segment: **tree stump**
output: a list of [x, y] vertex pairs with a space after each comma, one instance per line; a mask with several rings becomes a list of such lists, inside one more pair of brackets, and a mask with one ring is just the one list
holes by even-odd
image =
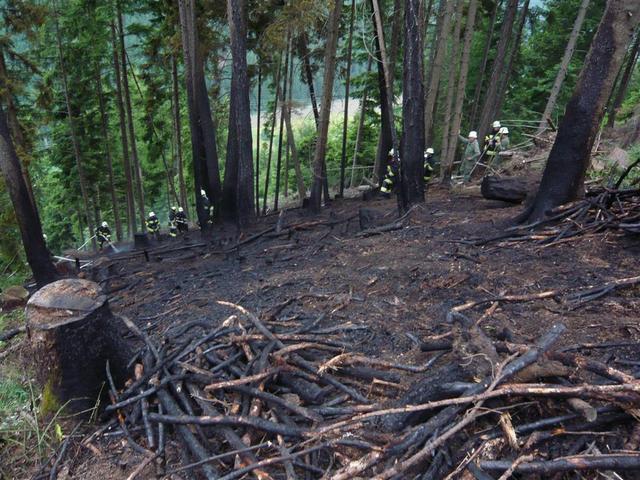
[[50, 413], [60, 407], [74, 413], [89, 412], [108, 391], [106, 384], [106, 365], [108, 360], [116, 385], [120, 385], [127, 377], [127, 364], [130, 357], [130, 347], [122, 337], [124, 327], [113, 316], [108, 306], [107, 299], [96, 282], [78, 279], [64, 279], [49, 284], [36, 292], [28, 302], [26, 308], [27, 328], [32, 348], [37, 380], [43, 390], [43, 411]]
[[533, 189], [533, 186], [525, 180], [517, 177], [508, 177], [486, 176], [483, 180], [481, 186], [481, 193], [484, 198], [491, 200], [497, 200], [517, 204], [522, 203]]

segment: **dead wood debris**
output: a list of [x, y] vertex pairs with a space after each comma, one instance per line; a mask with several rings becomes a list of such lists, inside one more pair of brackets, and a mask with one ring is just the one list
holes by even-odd
[[[188, 453], [182, 465], [166, 465], [166, 473], [193, 470], [207, 478], [234, 479], [249, 475], [259, 479], [302, 478], [332, 480], [353, 478], [396, 479], [444, 478], [456, 471], [484, 479], [503, 472], [548, 474], [570, 470], [593, 470], [640, 469], [640, 455], [625, 450], [625, 435], [610, 433], [626, 429], [627, 440], [635, 435], [632, 421], [640, 404], [640, 383], [633, 375], [579, 354], [554, 348], [566, 327], [557, 323], [533, 344], [522, 341], [505, 344], [489, 338], [475, 323], [456, 310], [449, 313], [453, 340], [448, 353], [440, 353], [426, 365], [414, 366], [366, 357], [341, 340], [339, 332], [323, 333], [315, 327], [302, 335], [268, 315], [259, 316], [234, 303], [218, 302], [236, 313], [219, 325], [170, 331], [157, 343], [130, 322], [125, 322], [145, 345], [138, 354], [137, 374], [121, 392], [111, 387], [112, 404], [106, 409], [115, 415], [130, 445], [150, 464], [165, 465], [165, 445], [178, 440]], [[560, 367], [553, 383], [520, 383], [518, 374], [528, 368], [554, 360]], [[415, 381], [405, 392], [389, 385], [390, 370], [412, 375]], [[583, 454], [587, 441], [603, 439], [598, 453]], [[585, 440], [579, 443], [563, 441], [566, 437]]]
[[510, 228], [507, 232], [493, 238], [478, 240], [471, 243], [477, 246], [493, 243], [503, 246], [526, 242], [533, 242], [541, 248], [545, 248], [608, 232], [632, 234], [640, 234], [640, 189], [636, 188], [624, 189], [610, 189], [606, 188], [589, 192], [584, 199], [561, 206], [551, 211], [545, 219], [533, 223]]

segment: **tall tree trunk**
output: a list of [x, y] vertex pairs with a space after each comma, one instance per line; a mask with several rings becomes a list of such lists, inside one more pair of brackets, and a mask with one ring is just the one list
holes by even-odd
[[344, 197], [346, 160], [346, 149], [348, 128], [350, 87], [351, 77], [352, 52], [354, 20], [355, 16], [355, 0], [352, 0], [350, 17], [348, 41], [347, 44], [347, 61], [346, 72], [345, 93], [344, 100], [345, 98], [343, 124], [341, 156], [340, 175], [340, 188], [339, 193], [340, 197]]
[[589, 165], [592, 148], [604, 114], [606, 103], [611, 93], [617, 74], [624, 60], [626, 50], [636, 29], [640, 23], [640, 3], [636, 0], [609, 0], [584, 65], [572, 97], [567, 105], [564, 117], [560, 123], [558, 133], [548, 159], [538, 192], [532, 205], [520, 218], [532, 221], [544, 218], [549, 210], [577, 198], [583, 191], [586, 171]]
[[492, 72], [487, 89], [478, 127], [479, 141], [483, 141], [491, 123], [494, 119], [493, 116], [497, 102], [498, 93], [501, 75], [505, 68], [505, 60], [507, 53], [509, 43], [512, 36], [513, 29], [518, 7], [518, 0], [508, 0], [506, 9], [500, 33], [499, 41], [497, 46], [495, 59], [492, 68]]
[[280, 185], [283, 141], [284, 125], [284, 112], [286, 108], [286, 104], [289, 73], [289, 60], [291, 47], [289, 35], [288, 34], [287, 43], [287, 47], [285, 57], [285, 65], [283, 85], [282, 101], [280, 107], [280, 119], [278, 139], [278, 148], [276, 166], [276, 183], [275, 187], [274, 210], [278, 210], [279, 205]]
[[[132, 165], [134, 169], [136, 189], [138, 204], [138, 212], [141, 226], [144, 226], [146, 221], [145, 204], [142, 169], [138, 155], [135, 133], [135, 128], [129, 85], [127, 70], [127, 61], [125, 43], [125, 35], [123, 18], [120, 0], [117, 4], [118, 25], [120, 36], [120, 46], [122, 81], [122, 89], [127, 119], [127, 123], [131, 153]], [[145, 227], [142, 227], [143, 232]]]
[[456, 77], [459, 63], [458, 58], [460, 47], [460, 36], [463, 19], [464, 0], [457, 0], [455, 20], [455, 24], [449, 58], [447, 89], [444, 118], [443, 124], [441, 154], [441, 158], [446, 156], [449, 146], [451, 121], [454, 99], [454, 92], [456, 89]]
[[260, 194], [259, 190], [260, 178], [260, 156], [261, 136], [261, 132], [260, 128], [261, 124], [260, 119], [261, 121], [262, 85], [262, 67], [259, 58], [258, 63], [258, 86], [257, 109], [256, 151], [255, 170], [255, 187], [256, 215], [260, 215]]
[[[38, 210], [37, 203], [33, 191], [27, 160], [27, 146], [23, 131], [18, 118], [18, 113], [12, 93], [9, 88], [3, 88], [4, 100], [6, 107], [6, 113], [9, 128], [20, 163], [22, 175], [32, 203], [37, 213]], [[0, 84], [4, 81], [8, 82], [8, 75], [2, 46], [0, 46]]]
[[[292, 107], [293, 97], [294, 57], [292, 44], [290, 43], [289, 51], [290, 53], [289, 74], [288, 95], [286, 102], [287, 104], [285, 110], [290, 118], [290, 115]], [[287, 198], [289, 190], [289, 179], [290, 161], [291, 143], [289, 139], [288, 131], [287, 130], [286, 149], [284, 176], [284, 197]]]
[[289, 102], [288, 106], [283, 112], [285, 116], [285, 121], [287, 132], [288, 143], [291, 149], [291, 155], [294, 166], [297, 188], [300, 202], [302, 203], [306, 196], [306, 190], [298, 153], [291, 123], [291, 103]]
[[506, 93], [516, 60], [520, 51], [520, 47], [527, 15], [528, 15], [530, 0], [525, 0], [518, 23], [517, 32], [515, 39], [512, 43], [512, 46], [507, 66], [504, 70], [501, 78], [495, 105], [492, 114], [492, 118], [500, 118], [502, 109]]
[[637, 62], [640, 51], [640, 30], [636, 34], [636, 38], [629, 53], [629, 57], [621, 78], [620, 83], [612, 103], [609, 113], [607, 126], [612, 129], [615, 124], [616, 116], [623, 102], [627, 92], [629, 84]]
[[22, 175], [21, 166], [10, 135], [6, 114], [0, 105], [0, 169], [4, 177], [6, 187], [13, 205], [27, 259], [37, 285], [41, 287], [56, 280], [57, 274], [45, 242], [39, 217], [30, 198], [28, 188]]
[[502, 0], [495, 0], [495, 6], [490, 20], [490, 24], [484, 48], [478, 79], [474, 93], [471, 114], [469, 121], [472, 126], [477, 125], [480, 102], [481, 97], [488, 64], [489, 54], [493, 40], [493, 36]]
[[271, 164], [273, 152], [273, 145], [279, 100], [281, 91], [280, 88], [280, 81], [282, 65], [282, 57], [278, 61], [278, 67], [275, 78], [275, 83], [276, 91], [272, 115], [272, 120], [269, 138], [269, 147], [265, 179], [265, 187], [263, 195], [263, 203], [262, 214], [265, 215], [267, 207], [267, 199], [269, 187], [271, 170]]
[[567, 74], [570, 63], [574, 53], [579, 36], [586, 14], [590, 0], [582, 0], [578, 13], [574, 22], [573, 28], [568, 40], [560, 66], [553, 85], [539, 125], [538, 132], [539, 133], [546, 129], [549, 119], [553, 113], [558, 97]]
[[191, 136], [195, 194], [197, 216], [202, 229], [206, 231], [208, 214], [204, 205], [200, 190], [205, 190], [217, 214], [219, 210], [222, 194], [220, 180], [215, 130], [211, 113], [204, 75], [204, 63], [200, 48], [196, 24], [195, 5], [194, 0], [178, 0], [185, 71], [185, 80], [187, 95]]
[[102, 87], [102, 82], [100, 68], [96, 62], [95, 74], [97, 91], [101, 120], [101, 130], [107, 163], [107, 168], [109, 179], [109, 190], [114, 218], [117, 241], [121, 241], [123, 238], [122, 225], [116, 193], [113, 167], [113, 163], [106, 110]]
[[[64, 61], [62, 46], [62, 42], [58, 18], [58, 14], [56, 11], [55, 16], [55, 23], [56, 37], [60, 69], [63, 85], [63, 91], [65, 98], [69, 128], [78, 176], [85, 214], [91, 235], [95, 233], [95, 226], [91, 217], [88, 188], [84, 171], [84, 167], [77, 136], [74, 122], [68, 85], [67, 74]], [[92, 241], [93, 248], [96, 248], [95, 237]]]
[[173, 53], [171, 57], [172, 67], [172, 87], [173, 109], [173, 118], [174, 134], [176, 149], [175, 148], [177, 170], [178, 176], [180, 204], [189, 218], [189, 213], [186, 184], [184, 177], [184, 166], [182, 148], [182, 131], [180, 109], [180, 98], [177, 61], [176, 57]]
[[450, 24], [456, 2], [452, 0], [442, 1], [439, 11], [437, 44], [430, 75], [430, 82], [425, 92], [424, 129], [425, 141], [427, 145], [432, 143], [431, 137], [434, 124], [434, 114], [442, 72], [442, 68], [446, 52], [447, 42], [449, 38]]
[[[360, 113], [354, 148], [352, 160], [352, 165], [349, 185], [352, 189], [354, 185], [356, 165], [357, 163], [357, 157], [364, 128], [365, 115], [366, 111], [366, 106], [368, 95], [368, 89], [364, 87], [360, 105]], [[372, 57], [368, 56], [367, 68], [366, 71], [367, 75], [370, 73], [372, 65]]]
[[[130, 236], [137, 231], [132, 171], [129, 154], [126, 121], [126, 117], [122, 92], [121, 79], [120, 64], [115, 24], [111, 21], [111, 26], [114, 68], [116, 89], [116, 97], [118, 109], [120, 130], [123, 158], [123, 162], [126, 184], [127, 221], [128, 223], [128, 235]], [[140, 226], [144, 230], [144, 223]]]
[[422, 0], [405, 0], [404, 25], [404, 62], [403, 85], [403, 113], [402, 160], [401, 173], [403, 177], [402, 182], [402, 201], [405, 209], [410, 205], [424, 201], [423, 158], [425, 141], [424, 134], [424, 89], [422, 76], [423, 72], [423, 61], [422, 38], [420, 27], [420, 4]]
[[470, 0], [468, 10], [465, 31], [462, 55], [460, 63], [460, 70], [455, 98], [455, 103], [448, 144], [448, 151], [441, 150], [441, 177], [444, 183], [448, 183], [451, 178], [453, 165], [457, 148], [458, 136], [461, 128], [464, 100], [468, 76], [470, 56], [478, 5], [478, 0]]
[[250, 109], [249, 83], [246, 58], [247, 54], [246, 41], [247, 31], [246, 0], [227, 0], [227, 11], [230, 34], [233, 65], [231, 89], [231, 96], [235, 98], [235, 111], [233, 127], [237, 144], [235, 150], [237, 157], [237, 176], [235, 184], [236, 216], [237, 223], [241, 227], [246, 226], [254, 217], [253, 167], [252, 136]]
[[[313, 74], [310, 61], [310, 55], [308, 49], [308, 40], [304, 32], [299, 38], [299, 51], [303, 63], [305, 83], [307, 83], [308, 88], [313, 111], [316, 130], [319, 129], [320, 117], [313, 80]], [[326, 175], [326, 160], [323, 169], [323, 178], [324, 176], [323, 191], [325, 202], [330, 202], [328, 184], [328, 179]]]
[[310, 211], [319, 212], [321, 208], [321, 197], [323, 185], [326, 175], [325, 159], [333, 90], [336, 61], [337, 42], [339, 34], [339, 27], [342, 2], [337, 0], [334, 5], [328, 21], [328, 31], [323, 64], [325, 69], [324, 73], [323, 90], [318, 131], [318, 135], [314, 157], [313, 172], [313, 180], [309, 205]]
[[396, 72], [397, 59], [400, 48], [401, 39], [403, 35], [402, 29], [403, 21], [402, 8], [403, 10], [403, 0], [394, 0], [392, 16], [391, 43], [389, 47], [388, 66], [391, 76], [391, 91], [396, 92], [395, 86]]
[[[380, 185], [386, 173], [388, 153], [393, 146], [392, 124], [393, 114], [393, 97], [389, 98], [389, 95], [386, 80], [386, 67], [382, 60], [382, 53], [386, 48], [384, 41], [384, 35], [378, 35], [378, 26], [375, 14], [372, 15], [373, 29], [373, 34], [375, 38], [375, 55], [377, 67], [377, 75], [381, 117], [380, 130], [377, 147], [376, 158], [374, 166], [374, 181]], [[370, 0], [372, 13], [375, 11], [374, 0]]]
[[310, 61], [310, 54], [308, 48], [308, 40], [305, 33], [302, 33], [298, 39], [298, 48], [300, 57], [303, 63], [304, 76], [305, 82], [308, 86], [311, 103], [315, 124], [317, 129], [319, 125], [319, 113], [313, 80], [313, 73]]

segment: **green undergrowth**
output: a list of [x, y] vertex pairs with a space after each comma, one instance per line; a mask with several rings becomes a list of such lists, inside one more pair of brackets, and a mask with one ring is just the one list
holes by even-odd
[[[25, 362], [21, 353], [23, 337], [19, 336], [7, 342], [0, 342], [0, 479], [31, 478], [36, 470], [47, 461], [56, 449], [66, 430], [62, 425], [67, 424], [61, 414], [62, 410], [53, 408], [50, 414], [42, 414], [43, 396], [33, 379], [32, 372]], [[24, 310], [19, 308], [9, 312], [0, 314], [0, 331], [12, 328], [24, 322]]]

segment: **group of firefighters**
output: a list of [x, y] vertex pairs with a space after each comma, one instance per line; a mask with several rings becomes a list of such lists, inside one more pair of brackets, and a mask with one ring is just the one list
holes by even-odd
[[[487, 164], [495, 169], [499, 168], [499, 152], [508, 150], [510, 145], [508, 127], [503, 127], [498, 120], [492, 123], [492, 131], [484, 138], [484, 148], [481, 152], [478, 141], [478, 135], [476, 131], [470, 131], [467, 138], [459, 135], [460, 140], [466, 145], [459, 171], [465, 182], [469, 180], [476, 167], [484, 157], [488, 157]], [[394, 189], [399, 172], [400, 158], [395, 153], [394, 148], [389, 151], [386, 174], [380, 189], [381, 193], [386, 196], [390, 196]], [[188, 231], [188, 220], [183, 208], [172, 206], [169, 212], [169, 237], [175, 237]], [[430, 147], [424, 151], [423, 172], [423, 179], [425, 183], [430, 180], [435, 169], [434, 149]], [[111, 244], [111, 232], [106, 220], [96, 230], [96, 236], [101, 250], [105, 244]], [[150, 234], [159, 238], [160, 232], [160, 221], [154, 212], [150, 212], [146, 221], [146, 228]], [[200, 190], [201, 200], [207, 216], [207, 222], [211, 224], [213, 217], [213, 208], [204, 190]]]
[[[168, 217], [169, 237], [176, 237], [180, 234], [188, 232], [188, 219], [183, 207], [171, 206]], [[104, 248], [105, 244], [111, 245], [111, 231], [107, 222], [103, 221], [100, 226], [96, 229], [95, 235], [101, 250]], [[145, 222], [147, 231], [159, 240], [161, 223], [154, 211], [149, 213]], [[211, 223], [213, 219], [213, 208], [204, 190], [201, 190], [201, 197], [203, 206], [207, 215], [207, 222]]]
[[[470, 131], [467, 138], [459, 135], [460, 140], [466, 145], [459, 171], [465, 182], [469, 181], [476, 167], [487, 156], [487, 165], [494, 170], [500, 167], [499, 153], [508, 150], [510, 145], [508, 127], [503, 127], [498, 120], [492, 123], [492, 131], [484, 138], [484, 147], [481, 152], [478, 140], [478, 135], [476, 131]], [[400, 160], [393, 148], [389, 151], [386, 174], [379, 191], [385, 196], [390, 196], [394, 189], [399, 172]], [[435, 169], [434, 149], [430, 147], [424, 151], [423, 176], [425, 183], [429, 181]]]

